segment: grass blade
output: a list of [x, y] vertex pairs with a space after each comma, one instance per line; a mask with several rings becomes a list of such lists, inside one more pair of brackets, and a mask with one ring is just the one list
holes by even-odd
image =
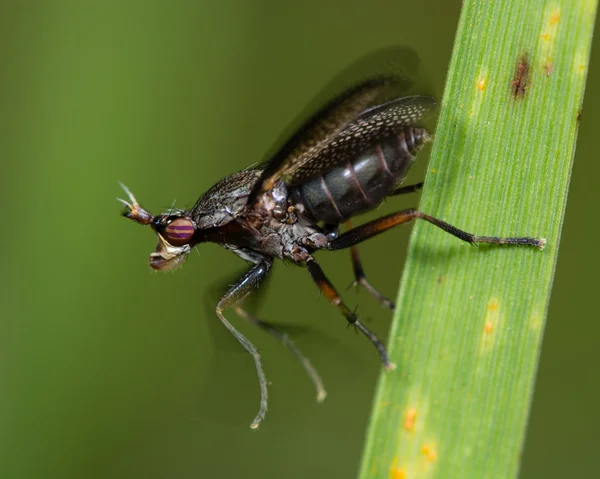
[[398, 370], [381, 376], [373, 410], [359, 478], [511, 478], [517, 475], [557, 255], [585, 83], [597, 4], [596, 0], [479, 1], [467, 0], [463, 4], [433, 150], [419, 209], [478, 235], [546, 237], [548, 245], [544, 251], [524, 247], [470, 246], [426, 223], [415, 224], [388, 348]]

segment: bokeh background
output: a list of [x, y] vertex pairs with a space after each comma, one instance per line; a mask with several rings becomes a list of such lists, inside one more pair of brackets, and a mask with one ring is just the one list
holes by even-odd
[[[156, 242], [152, 232], [119, 217], [117, 179], [129, 185], [146, 207], [158, 213], [177, 199], [179, 207], [189, 205], [219, 178], [259, 160], [321, 86], [360, 55], [386, 45], [409, 44], [418, 51], [435, 89], [441, 95], [460, 8], [460, 1], [322, 1], [284, 2], [272, 0], [205, 2], [31, 0], [27, 2], [3, 2], [0, 8], [0, 197], [2, 201], [2, 243], [0, 349], [0, 475], [1, 479], [100, 478], [352, 478], [356, 473], [379, 367], [377, 357], [365, 340], [346, 328], [343, 318], [324, 301], [303, 269], [277, 264], [260, 315], [291, 326], [298, 346], [310, 357], [323, 376], [329, 395], [324, 404], [315, 404], [312, 386], [290, 354], [271, 338], [230, 315], [235, 324], [261, 348], [270, 385], [270, 412], [258, 433], [247, 428], [258, 406], [258, 390], [251, 360], [225, 332], [212, 312], [211, 284], [227, 282], [246, 266], [243, 261], [215, 245], [204, 245], [177, 274], [151, 274], [146, 261]], [[600, 467], [600, 420], [598, 279], [600, 260], [596, 214], [600, 196], [597, 127], [600, 117], [600, 38], [596, 36], [559, 258], [522, 470], [522, 478], [593, 477]], [[385, 234], [360, 248], [370, 279], [391, 297], [396, 293], [411, 228]], [[347, 290], [345, 296], [383, 337], [391, 317], [364, 293]], [[347, 252], [320, 255], [321, 265], [343, 292], [352, 279]], [[418, 198], [403, 197], [383, 207], [384, 212], [416, 204]], [[423, 157], [409, 179], [420, 179], [427, 160]]]

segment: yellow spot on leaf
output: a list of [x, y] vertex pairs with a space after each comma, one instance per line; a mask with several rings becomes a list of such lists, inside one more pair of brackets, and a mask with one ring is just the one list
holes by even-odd
[[404, 468], [402, 468], [398, 467], [398, 459], [396, 455], [393, 459], [392, 463], [389, 470], [389, 478], [392, 479], [406, 479], [406, 474]]
[[391, 471], [390, 472], [390, 478], [393, 479], [406, 479], [406, 475], [404, 470], [396, 468]]
[[541, 329], [543, 325], [543, 315], [536, 311], [535, 311], [530, 318], [530, 329], [537, 331]]
[[580, 49], [573, 56], [573, 61], [572, 65], [576, 73], [581, 74], [585, 74], [587, 67], [587, 58], [586, 54], [584, 50]]
[[415, 422], [416, 422], [417, 412], [415, 408], [409, 408], [406, 412], [404, 419], [404, 423], [403, 425], [406, 430], [412, 432], [414, 432]]
[[421, 449], [421, 452], [429, 462], [435, 462], [437, 458], [437, 454], [435, 450], [432, 445], [426, 444], [424, 444]]
[[496, 336], [492, 334], [497, 327], [500, 320], [500, 301], [494, 297], [488, 301], [484, 321], [483, 333], [480, 346], [482, 353], [490, 350], [494, 343]]
[[545, 21], [542, 28], [541, 38], [542, 42], [539, 54], [540, 63], [539, 65], [546, 71], [546, 76], [550, 76], [553, 66], [553, 58], [555, 43], [560, 17], [560, 9], [555, 5], [550, 5], [545, 11], [544, 17]]
[[[477, 76], [474, 80], [474, 84], [479, 92], [483, 92], [486, 88], [488, 75], [486, 68], [482, 68], [479, 72]], [[470, 106], [469, 115], [470, 117], [474, 117], [479, 112], [483, 95], [476, 95], [473, 100]]]
[[431, 173], [434, 174], [438, 173], [436, 172], [438, 171], [434, 168], [435, 169], [431, 169]]

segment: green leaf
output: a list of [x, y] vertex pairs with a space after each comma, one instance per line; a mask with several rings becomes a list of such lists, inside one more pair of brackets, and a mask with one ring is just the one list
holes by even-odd
[[481, 1], [467, 0], [463, 5], [420, 210], [477, 235], [545, 237], [548, 245], [544, 251], [529, 247], [483, 245], [473, 247], [423, 221], [415, 225], [389, 340], [389, 352], [398, 369], [382, 374], [376, 395], [359, 478], [508, 478], [517, 476], [556, 261], [586, 77], [597, 2], [593, 0]]

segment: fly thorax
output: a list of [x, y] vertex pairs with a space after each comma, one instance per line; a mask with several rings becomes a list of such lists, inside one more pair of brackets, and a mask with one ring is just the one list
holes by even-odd
[[271, 190], [264, 194], [264, 206], [273, 218], [281, 223], [290, 225], [297, 222], [297, 218], [294, 205], [289, 200], [289, 192], [287, 184], [279, 180]]
[[260, 171], [252, 170], [243, 170], [227, 177], [221, 180], [201, 196], [191, 211], [191, 215], [199, 229], [204, 229], [222, 226], [231, 221], [246, 208], [249, 195], [260, 176]]

